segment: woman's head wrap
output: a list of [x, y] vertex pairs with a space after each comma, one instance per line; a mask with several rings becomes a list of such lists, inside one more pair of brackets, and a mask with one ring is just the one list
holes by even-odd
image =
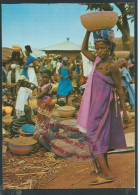
[[62, 65], [64, 61], [69, 59], [67, 58], [69, 57], [64, 57], [62, 61]]
[[68, 60], [68, 59], [69, 58], [65, 57], [64, 56], [63, 61]]
[[28, 52], [32, 53], [31, 46], [30, 45], [26, 45], [25, 48]]
[[94, 43], [102, 41], [106, 42], [111, 48], [111, 50], [114, 50], [116, 45], [115, 40], [114, 31], [112, 30], [105, 29], [107, 30], [100, 30], [93, 33], [94, 41]]

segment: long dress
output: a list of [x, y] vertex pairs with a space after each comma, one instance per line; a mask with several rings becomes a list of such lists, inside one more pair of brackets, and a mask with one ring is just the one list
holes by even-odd
[[125, 140], [124, 133], [120, 111], [119, 105], [116, 98], [116, 102], [114, 97], [115, 95], [114, 88], [114, 84], [113, 80], [109, 77], [104, 75], [98, 71], [96, 70], [94, 73], [92, 83], [92, 89], [91, 96], [92, 96], [90, 108], [89, 112], [88, 125], [87, 137], [89, 138], [88, 143], [89, 141], [90, 150], [94, 155], [102, 153], [105, 153], [110, 150], [126, 148], [126, 144]]
[[[15, 82], [18, 82], [20, 75], [20, 65], [14, 64], [10, 64], [12, 65], [16, 65], [15, 74]], [[11, 84], [11, 71], [12, 73], [11, 69], [8, 73], [7, 78], [7, 83], [10, 84]]]
[[[51, 108], [48, 106], [50, 102], [51, 96], [50, 98], [51, 93], [51, 89], [47, 96], [44, 96], [40, 102], [38, 102], [38, 108], [37, 119], [35, 127], [34, 133], [33, 135], [34, 139], [38, 140], [45, 148], [50, 149], [49, 142], [49, 134], [48, 136], [49, 132], [49, 125], [51, 120], [52, 112], [52, 108]], [[47, 83], [49, 84], [46, 84], [41, 87], [41, 91], [43, 91], [46, 87], [50, 85], [51, 88], [52, 84], [51, 83]], [[45, 106], [42, 105], [46, 104], [45, 105]]]
[[33, 66], [33, 61], [34, 61], [37, 59], [35, 58], [34, 57], [30, 55], [27, 59], [24, 65], [24, 67], [28, 65], [32, 66], [30, 67], [28, 67], [27, 70], [24, 68], [23, 69], [23, 74], [25, 74], [26, 78], [30, 80], [28, 81], [31, 82], [38, 86], [37, 78], [34, 67]]
[[73, 90], [72, 84], [70, 78], [66, 78], [68, 79], [64, 78], [69, 75], [69, 69], [67, 68], [62, 68], [61, 71], [61, 76], [63, 76], [63, 80], [61, 77], [60, 79], [57, 91], [57, 93], [59, 96], [64, 95], [62, 96], [67, 96], [69, 92]]
[[114, 87], [114, 83], [112, 79], [109, 77], [104, 75], [98, 71], [96, 69], [96, 64], [100, 61], [100, 57], [97, 57], [92, 71], [88, 79], [85, 90], [82, 100], [78, 115], [77, 122], [79, 129], [85, 136], [85, 138], [88, 142], [90, 151], [93, 156], [97, 155], [98, 154], [105, 153], [110, 150], [117, 149], [122, 149], [126, 148], [126, 145], [124, 133], [122, 120], [121, 118], [119, 105], [116, 97], [116, 101], [115, 98]]

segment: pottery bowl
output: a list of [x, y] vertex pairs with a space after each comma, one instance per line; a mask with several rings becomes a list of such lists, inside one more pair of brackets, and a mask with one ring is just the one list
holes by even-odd
[[11, 114], [11, 113], [13, 109], [11, 106], [5, 106], [4, 109], [6, 113], [7, 114]]
[[117, 58], [124, 58], [125, 59], [129, 57], [130, 53], [130, 51], [115, 51], [114, 53]]
[[66, 117], [72, 117], [74, 115], [76, 108], [71, 106], [64, 106], [57, 108], [57, 109], [60, 116], [68, 118]]
[[[57, 155], [63, 157], [68, 157], [72, 156], [75, 152], [76, 150], [76, 146], [73, 145], [75, 144], [70, 144], [65, 142], [65, 141], [58, 139], [53, 140], [50, 142], [53, 144], [50, 144], [51, 146], [52, 151]], [[78, 142], [78, 140], [76, 139], [69, 139], [69, 140], [74, 142]]]
[[10, 126], [12, 122], [12, 118], [14, 118], [9, 114], [7, 115], [5, 115], [2, 119], [2, 121], [5, 125]]
[[100, 30], [107, 29], [111, 29], [116, 25], [118, 18], [118, 14], [117, 12], [107, 11], [101, 11], [97, 12], [92, 12], [82, 15], [81, 15], [80, 19], [81, 17], [81, 22], [82, 24], [88, 31], [93, 32]]
[[37, 141], [32, 138], [28, 137], [20, 137], [18, 138], [14, 138], [10, 140], [9, 139], [8, 147], [12, 153], [20, 155], [24, 155], [28, 154], [34, 149], [35, 145], [37, 142]]

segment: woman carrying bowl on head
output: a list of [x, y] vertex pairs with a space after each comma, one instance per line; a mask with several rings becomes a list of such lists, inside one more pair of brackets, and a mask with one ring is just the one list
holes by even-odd
[[91, 32], [87, 31], [83, 41], [82, 47], [81, 51], [89, 60], [94, 62], [94, 66], [88, 79], [82, 100], [77, 120], [78, 125], [80, 130], [88, 141], [89, 148], [92, 156], [93, 160], [97, 162], [98, 167], [98, 172], [101, 171], [101, 176], [98, 176], [96, 180], [91, 183], [92, 185], [104, 183], [113, 181], [113, 177], [110, 171], [107, 159], [107, 153], [109, 150], [122, 149], [126, 148], [126, 144], [124, 134], [123, 125], [120, 113], [120, 110], [116, 94], [116, 90], [119, 97], [123, 112], [123, 121], [127, 124], [129, 120], [126, 111], [125, 105], [125, 101], [123, 91], [121, 84], [121, 76], [119, 71], [119, 67], [111, 60], [110, 55], [112, 55], [115, 46], [114, 39], [114, 34], [113, 30], [102, 30], [94, 32], [94, 40], [97, 56], [95, 60], [94, 56], [88, 50], [88, 41]]
[[26, 50], [25, 51], [27, 58], [26, 62], [25, 62], [23, 70], [23, 74], [25, 74], [26, 78], [29, 79], [29, 82], [33, 83], [37, 86], [38, 86], [37, 77], [35, 72], [35, 68], [36, 64], [35, 65], [36, 58], [35, 58], [29, 54], [33, 53], [32, 52], [30, 45], [26, 45], [25, 48]]

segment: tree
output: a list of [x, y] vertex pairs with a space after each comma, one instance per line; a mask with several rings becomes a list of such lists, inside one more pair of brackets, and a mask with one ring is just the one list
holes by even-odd
[[116, 24], [119, 30], [121, 31], [122, 35], [123, 49], [126, 50], [130, 50], [130, 30], [128, 21], [131, 20], [132, 23], [134, 20], [134, 3], [85, 3], [81, 5], [87, 5], [87, 11], [88, 9], [90, 10], [107, 11], [113, 11], [115, 5], [121, 12], [121, 14], [118, 19], [117, 24]]

